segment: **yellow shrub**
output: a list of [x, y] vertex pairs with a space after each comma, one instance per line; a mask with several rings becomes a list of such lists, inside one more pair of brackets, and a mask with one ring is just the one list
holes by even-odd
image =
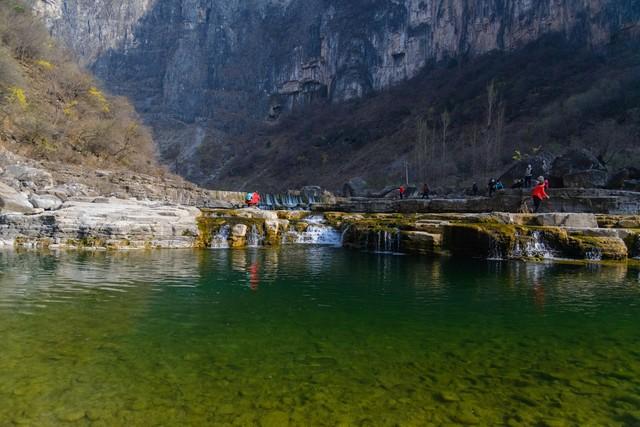
[[51, 70], [55, 67], [54, 66], [51, 62], [44, 60], [37, 60], [36, 63], [37, 65], [46, 70]]
[[104, 95], [99, 89], [95, 87], [91, 87], [88, 92], [91, 96], [95, 98], [101, 106], [103, 112], [107, 113], [110, 111], [110, 107], [108, 102]]
[[66, 116], [71, 116], [74, 111], [74, 109], [77, 105], [78, 103], [77, 101], [73, 101], [63, 109], [63, 111]]
[[21, 108], [26, 109], [28, 104], [27, 99], [25, 93], [23, 89], [18, 87], [10, 87], [9, 89], [10, 95], [9, 100], [12, 102], [17, 102], [17, 103]]

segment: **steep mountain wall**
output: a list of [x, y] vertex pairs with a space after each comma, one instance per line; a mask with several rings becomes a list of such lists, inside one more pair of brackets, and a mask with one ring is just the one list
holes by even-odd
[[[53, 33], [67, 42], [112, 90], [130, 97], [149, 123], [153, 125], [166, 157], [176, 160], [177, 169], [192, 179], [202, 182], [215, 182], [217, 171], [237, 154], [229, 144], [248, 128], [268, 120], [277, 120], [281, 113], [318, 101], [340, 102], [373, 93], [414, 76], [430, 62], [465, 56], [474, 56], [497, 49], [510, 50], [523, 46], [544, 34], [558, 32], [584, 45], [605, 44], [613, 34], [639, 20], [640, 8], [636, 0], [247, 0], [41, 0], [37, 7], [45, 17]], [[203, 145], [216, 146], [220, 156], [208, 160], [206, 167], [194, 166]]]

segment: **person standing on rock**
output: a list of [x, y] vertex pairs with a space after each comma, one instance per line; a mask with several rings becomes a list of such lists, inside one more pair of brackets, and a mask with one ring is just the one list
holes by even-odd
[[532, 165], [530, 164], [529, 163], [526, 169], [524, 181], [524, 187], [529, 189], [532, 185], [532, 178], [533, 174]]
[[488, 184], [488, 196], [491, 197], [495, 191], [496, 187], [496, 180], [493, 178], [491, 178]]
[[477, 196], [479, 191], [478, 183], [474, 182], [472, 188], [472, 194], [473, 196]]
[[534, 205], [534, 211], [536, 214], [539, 210], [544, 199], [549, 199], [549, 197], [545, 190], [546, 190], [544, 177], [538, 177], [537, 184], [534, 188], [532, 192], [532, 197]]
[[422, 190], [422, 199], [429, 199], [430, 197], [430, 189], [427, 183], [424, 183]]
[[400, 199], [404, 199], [405, 194], [406, 192], [406, 190], [403, 184], [399, 188], [399, 193]]

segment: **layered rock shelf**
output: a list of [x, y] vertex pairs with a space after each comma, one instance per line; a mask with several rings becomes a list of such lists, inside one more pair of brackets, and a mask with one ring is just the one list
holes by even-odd
[[[468, 196], [425, 199], [413, 198], [403, 200], [387, 198], [351, 198], [339, 199], [334, 203], [318, 203], [311, 208], [318, 212], [330, 212], [334, 211], [356, 213], [362, 212], [367, 213], [479, 213], [502, 212], [518, 213], [531, 210], [530, 190], [509, 189], [499, 191], [492, 197], [476, 197]], [[543, 211], [623, 215], [637, 214], [640, 210], [640, 193], [629, 191], [601, 189], [562, 188], [549, 190], [550, 200], [543, 205]]]
[[384, 253], [411, 253], [429, 256], [459, 256], [484, 259], [568, 259], [597, 261], [604, 260], [621, 261], [640, 257], [640, 215], [624, 215], [560, 213], [530, 214], [502, 213], [448, 213], [376, 214], [337, 212], [315, 213], [307, 211], [264, 211], [257, 209], [202, 209], [156, 202], [99, 198], [94, 200], [65, 202], [61, 209], [33, 214], [15, 213], [0, 215], [0, 246], [39, 248], [81, 248], [104, 249], [161, 248], [237, 248], [302, 244], [324, 244]]

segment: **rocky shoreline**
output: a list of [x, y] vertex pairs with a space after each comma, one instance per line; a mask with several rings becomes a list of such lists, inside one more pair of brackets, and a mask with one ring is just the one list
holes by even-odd
[[573, 213], [518, 214], [514, 213], [419, 213], [405, 214], [293, 211], [265, 211], [257, 209], [207, 209], [155, 201], [126, 200], [113, 198], [97, 198], [90, 200], [65, 201], [59, 209], [33, 213], [5, 213], [0, 215], [0, 247], [35, 248], [49, 249], [60, 248], [103, 250], [114, 250], [168, 248], [215, 248], [276, 247], [289, 244], [324, 244], [377, 252], [412, 253], [430, 256], [460, 256], [488, 259], [567, 259], [597, 261], [605, 260], [622, 261], [640, 257], [640, 215], [620, 215]]
[[115, 250], [165, 248], [237, 248], [294, 244], [325, 244], [378, 252], [413, 253], [430, 256], [450, 255], [489, 259], [568, 259], [598, 261], [603, 260], [623, 261], [640, 257], [640, 193], [626, 191], [565, 189], [552, 190], [553, 213], [530, 214], [518, 213], [526, 196], [522, 191], [506, 190], [492, 198], [478, 197], [425, 200], [415, 199], [404, 200], [359, 198], [323, 198], [324, 203], [316, 203], [308, 210], [262, 210], [241, 208], [245, 193], [204, 190], [173, 176], [150, 176], [124, 171], [98, 171], [55, 164], [44, 164], [21, 158], [5, 151], [0, 151], [0, 248], [18, 248]]

